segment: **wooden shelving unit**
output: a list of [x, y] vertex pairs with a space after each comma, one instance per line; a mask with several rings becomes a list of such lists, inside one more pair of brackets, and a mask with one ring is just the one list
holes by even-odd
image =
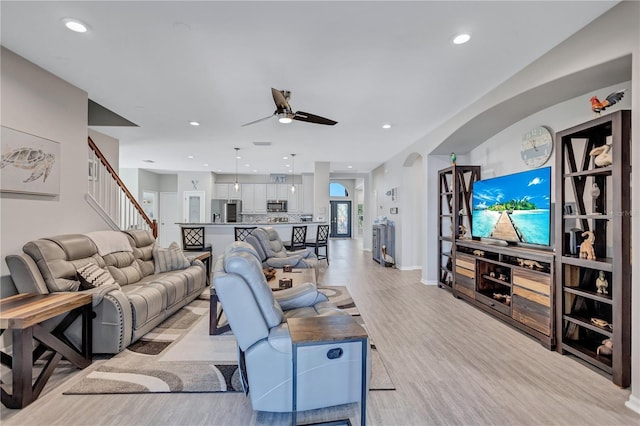
[[[622, 387], [630, 386], [631, 330], [630, 195], [631, 167], [630, 163], [631, 111], [621, 110], [557, 133], [556, 142], [555, 192], [556, 196], [555, 226], [557, 299], [556, 316], [557, 348], [559, 352], [571, 354], [611, 375], [612, 381]], [[578, 247], [572, 247], [567, 232], [579, 233], [591, 230], [595, 235], [594, 251], [595, 259], [581, 258]], [[594, 160], [589, 154], [592, 149], [606, 144], [611, 145], [612, 165], [596, 166]], [[606, 293], [598, 290], [596, 284], [601, 272], [608, 283]], [[608, 338], [612, 344], [612, 354], [607, 354], [598, 350]], [[565, 205], [575, 206], [575, 211], [566, 212]], [[581, 244], [584, 239], [578, 238], [577, 244]], [[592, 192], [595, 184], [598, 188]]]
[[464, 226], [467, 230], [467, 236], [471, 238], [471, 199], [473, 182], [480, 180], [480, 166], [454, 165], [439, 171], [438, 190], [439, 194], [438, 205], [438, 263], [439, 267], [438, 280], [438, 287], [453, 289], [453, 279], [456, 251], [455, 242], [459, 235], [459, 226]]

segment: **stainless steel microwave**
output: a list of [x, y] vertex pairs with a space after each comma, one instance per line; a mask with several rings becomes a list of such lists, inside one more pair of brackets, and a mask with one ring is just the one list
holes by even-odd
[[273, 200], [269, 200], [271, 201], [267, 201], [267, 212], [287, 212], [287, 201]]

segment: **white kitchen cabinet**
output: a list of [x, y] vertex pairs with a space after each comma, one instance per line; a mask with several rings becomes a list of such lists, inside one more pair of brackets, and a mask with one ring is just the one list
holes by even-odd
[[276, 199], [279, 200], [288, 200], [288, 196], [290, 192], [290, 185], [288, 184], [277, 184], [277, 195]]
[[296, 191], [293, 194], [290, 190], [291, 186], [289, 184], [288, 189], [289, 189], [287, 198], [288, 204], [287, 209], [288, 207], [288, 213], [298, 213], [303, 211], [303, 184], [295, 184]]
[[266, 213], [267, 195], [267, 184], [242, 184], [241, 188], [242, 198], [242, 213]]
[[228, 200], [229, 198], [229, 185], [225, 183], [223, 184], [216, 183], [214, 186], [214, 191], [215, 193], [214, 198]]
[[277, 184], [269, 183], [271, 184], [266, 184], [266, 194], [267, 200], [275, 200], [277, 196]]
[[255, 184], [242, 184], [241, 187], [242, 213], [254, 213], [255, 209], [254, 196], [255, 188]]
[[290, 188], [290, 184], [272, 184], [266, 184], [266, 194], [267, 200], [288, 200], [288, 195]]
[[217, 183], [214, 185], [215, 195], [215, 199], [234, 200], [241, 200], [242, 189], [236, 192], [233, 184], [223, 183]]
[[267, 202], [267, 184], [254, 184], [254, 213], [267, 213], [267, 208], [266, 206]]

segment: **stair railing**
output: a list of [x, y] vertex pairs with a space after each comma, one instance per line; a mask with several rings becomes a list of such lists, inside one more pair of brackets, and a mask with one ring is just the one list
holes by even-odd
[[112, 227], [122, 230], [133, 229], [143, 229], [150, 230], [157, 239], [158, 233], [158, 225], [156, 220], [151, 220], [131, 193], [94, 142], [88, 137], [89, 152], [88, 193], [92, 200], [92, 204], [98, 206], [102, 211], [102, 215]]

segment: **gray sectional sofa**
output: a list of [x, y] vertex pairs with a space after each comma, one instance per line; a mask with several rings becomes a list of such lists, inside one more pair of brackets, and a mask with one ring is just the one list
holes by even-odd
[[[102, 231], [99, 236], [104, 240], [118, 241], [120, 245], [112, 244], [111, 253], [106, 253], [104, 245], [99, 249], [100, 241], [85, 234], [69, 234], [39, 239], [26, 243], [21, 254], [7, 256], [6, 261], [16, 288], [21, 293], [33, 293], [44, 294], [60, 291], [76, 291], [92, 294], [94, 316], [93, 323], [93, 353], [119, 353], [202, 293], [206, 284], [206, 272], [204, 264], [199, 260], [186, 260], [179, 250], [163, 250], [158, 247], [152, 233], [142, 230], [131, 230], [122, 232], [116, 231]], [[107, 270], [109, 279], [103, 284], [93, 288], [81, 288], [78, 271], [90, 263], [97, 265], [100, 271]], [[79, 346], [81, 339], [81, 325], [80, 318], [67, 329], [66, 335], [73, 343]], [[168, 254], [173, 256], [172, 261], [178, 259], [175, 265], [165, 262], [158, 265], [159, 259], [169, 259]]]

